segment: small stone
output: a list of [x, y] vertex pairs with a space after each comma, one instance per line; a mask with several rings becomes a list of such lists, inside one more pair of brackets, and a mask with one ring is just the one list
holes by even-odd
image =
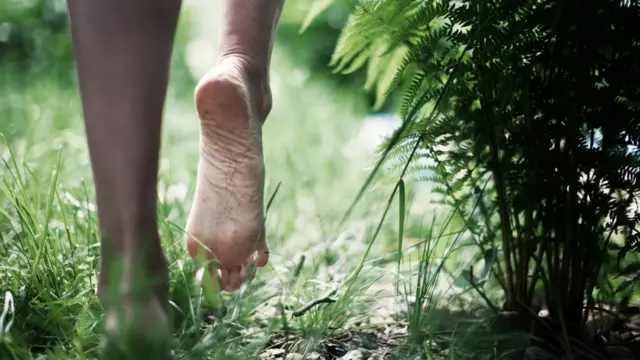
[[621, 346], [609, 346], [606, 348], [607, 358], [611, 360], [636, 360], [636, 358], [632, 352], [627, 347]]
[[303, 355], [296, 353], [291, 353], [287, 355], [285, 360], [301, 360], [303, 359]]
[[346, 360], [363, 360], [364, 358], [363, 353], [359, 350], [352, 350], [347, 353], [342, 357], [339, 359]]
[[377, 353], [368, 357], [367, 360], [384, 360], [385, 358], [383, 354]]
[[259, 359], [262, 360], [270, 360], [281, 359], [285, 352], [285, 350], [283, 349], [268, 349], [259, 355]]
[[552, 356], [548, 352], [543, 349], [539, 347], [533, 346], [530, 347], [525, 350], [524, 360], [552, 360]]

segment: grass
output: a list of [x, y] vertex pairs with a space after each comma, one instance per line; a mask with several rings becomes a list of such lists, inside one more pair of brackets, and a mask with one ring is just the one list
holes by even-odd
[[[403, 288], [412, 280], [410, 264], [417, 254], [419, 267], [428, 265], [435, 250], [432, 242], [422, 242], [398, 255], [393, 253], [405, 225], [396, 226], [394, 220], [409, 218], [408, 214], [390, 214], [390, 219], [382, 223], [378, 242], [373, 242], [373, 234], [389, 192], [389, 187], [381, 186], [367, 193], [346, 227], [336, 227], [367, 174], [363, 165], [370, 161], [368, 153], [352, 158], [342, 154], [343, 146], [357, 131], [361, 115], [353, 110], [348, 97], [343, 97], [319, 84], [306, 83], [303, 92], [295, 92], [298, 84], [286, 82], [287, 76], [274, 81], [276, 107], [265, 129], [265, 152], [268, 171], [267, 194], [273, 196], [267, 219], [268, 237], [273, 249], [271, 263], [254, 282], [233, 295], [224, 297], [225, 315], [213, 323], [200, 312], [206, 299], [193, 280], [193, 265], [186, 255], [182, 243], [182, 230], [193, 189], [197, 154], [197, 123], [188, 97], [170, 99], [167, 110], [161, 171], [158, 214], [164, 246], [170, 262], [175, 341], [178, 354], [186, 358], [239, 359], [254, 358], [269, 343], [272, 334], [283, 334], [308, 350], [322, 340], [339, 333], [355, 322], [366, 320], [375, 292], [364, 295], [373, 283], [384, 288], [394, 283]], [[4, 260], [0, 266], [0, 289], [8, 293], [1, 298], [16, 309], [7, 313], [5, 324], [14, 322], [0, 338], [0, 351], [10, 358], [94, 358], [100, 343], [101, 309], [94, 295], [98, 254], [98, 237], [91, 176], [81, 122], [77, 92], [72, 88], [59, 88], [53, 83], [42, 82], [27, 85], [19, 92], [14, 88], [4, 91], [13, 94], [18, 101], [11, 110], [4, 103], [3, 113], [12, 114], [9, 122], [23, 127], [6, 138], [0, 197], [2, 201], [0, 255]], [[318, 307], [295, 319], [289, 317], [292, 311], [321, 295], [336, 284], [340, 284], [336, 303]], [[439, 273], [422, 271], [422, 291], [435, 289], [423, 286], [425, 281], [435, 282]], [[273, 62], [282, 65], [273, 72], [286, 72], [286, 58]], [[424, 323], [425, 316], [415, 313], [414, 327]], [[409, 207], [405, 199], [395, 203], [402, 211]], [[415, 301], [425, 305], [431, 300], [423, 296]], [[411, 301], [407, 298], [403, 310], [409, 309]], [[303, 94], [293, 100], [287, 94]], [[407, 293], [415, 293], [410, 284]]]
[[[330, 89], [318, 80], [305, 80], [305, 69], [295, 67], [282, 52], [275, 51], [272, 72], [275, 107], [264, 129], [267, 174], [266, 193], [272, 197], [267, 218], [268, 237], [272, 250], [270, 265], [260, 272], [256, 280], [233, 295], [224, 294], [222, 315], [213, 320], [203, 312], [211, 298], [194, 284], [194, 267], [183, 248], [183, 229], [195, 183], [198, 129], [190, 91], [193, 80], [185, 79], [184, 51], [177, 49], [165, 119], [159, 188], [158, 218], [164, 247], [169, 260], [176, 354], [184, 359], [255, 359], [265, 347], [285, 343], [301, 352], [310, 353], [320, 341], [344, 332], [347, 328], [370, 326], [371, 311], [393, 301], [387, 298], [404, 292], [403, 300], [392, 311], [405, 314], [397, 322], [407, 318], [411, 334], [421, 334], [412, 341], [420, 347], [434, 334], [424, 330], [434, 315], [424, 309], [432, 309], [450, 288], [451, 282], [441, 275], [444, 264], [457, 264], [453, 251], [458, 250], [459, 231], [446, 235], [454, 227], [446, 215], [423, 226], [422, 214], [411, 215], [411, 205], [424, 203], [403, 182], [398, 197], [388, 200], [394, 182], [380, 182], [366, 192], [344, 227], [338, 225], [361, 186], [374, 159], [366, 152], [346, 152], [345, 147], [357, 134], [363, 115], [362, 104], [345, 89]], [[49, 78], [7, 78], [0, 85], [0, 121], [3, 131], [0, 178], [0, 299], [7, 305], [0, 318], [0, 359], [95, 359], [100, 343], [101, 309], [94, 294], [99, 247], [91, 174], [81, 119], [81, 110], [77, 90]], [[318, 306], [299, 317], [291, 318], [291, 312], [325, 293], [336, 286], [335, 303]], [[387, 218], [380, 219], [387, 206], [391, 206]]]

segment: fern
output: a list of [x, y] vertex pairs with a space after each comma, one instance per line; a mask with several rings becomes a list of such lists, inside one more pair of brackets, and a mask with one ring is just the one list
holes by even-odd
[[[450, 6], [445, 2], [434, 4], [412, 0], [384, 0], [380, 1], [361, 1], [350, 17], [338, 40], [329, 65], [337, 72], [345, 74], [355, 72], [368, 64], [365, 89], [376, 92], [376, 100], [373, 109], [379, 109], [387, 98], [391, 91], [397, 88], [407, 76], [411, 79], [413, 72], [406, 73], [412, 63], [422, 64], [424, 59], [430, 56], [425, 54], [425, 42], [434, 43], [433, 47], [444, 53], [450, 52], [451, 48], [445, 44], [438, 47], [438, 42], [446, 40], [452, 31], [452, 27], [448, 25], [437, 27], [429, 24], [445, 16]], [[434, 27], [435, 31], [429, 29]]]
[[[636, 98], [640, 91], [640, 68], [636, 63], [640, 53], [640, 13], [637, 1], [624, 6], [613, 0], [597, 5], [585, 2], [468, 0], [385, 0], [359, 2], [338, 41], [330, 65], [338, 72], [352, 72], [367, 66], [366, 90], [376, 93], [375, 109], [397, 90], [401, 99], [395, 104], [404, 124], [379, 148], [380, 158], [392, 170], [404, 177], [430, 171], [424, 179], [433, 183], [437, 202], [454, 208], [481, 253], [499, 248], [490, 283], [497, 284], [505, 290], [505, 307], [527, 315], [535, 289], [542, 283], [551, 315], [575, 323], [584, 322], [583, 301], [593, 302], [593, 293], [599, 288], [601, 294], [629, 290], [637, 279], [640, 244], [638, 203], [640, 199], [640, 110]], [[610, 271], [624, 278], [619, 286], [610, 285]], [[613, 249], [613, 234], [622, 234], [621, 245]]]

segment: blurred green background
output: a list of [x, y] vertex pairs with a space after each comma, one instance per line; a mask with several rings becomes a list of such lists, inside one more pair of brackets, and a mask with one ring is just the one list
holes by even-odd
[[[67, 83], [74, 79], [72, 46], [69, 37], [69, 31], [67, 17], [66, 0], [1, 0], [0, 5], [0, 65], [3, 69], [3, 78], [9, 70], [24, 74], [54, 76], [59, 81]], [[350, 1], [339, 1], [327, 9], [302, 33], [300, 32], [302, 24], [308, 13], [311, 2], [307, 0], [287, 0], [278, 29], [277, 36], [278, 47], [291, 59], [293, 65], [305, 67], [313, 76], [320, 77], [339, 86], [352, 86], [357, 90], [363, 74], [359, 73], [350, 76], [341, 76], [333, 75], [327, 65], [340, 31], [347, 19], [351, 6]], [[185, 50], [193, 34], [193, 5], [204, 2], [196, 0], [186, 0], [183, 5], [179, 32], [176, 39], [174, 60], [178, 66], [174, 66], [173, 71], [186, 71]], [[184, 77], [180, 74], [186, 85], [193, 85], [195, 80], [192, 76]]]

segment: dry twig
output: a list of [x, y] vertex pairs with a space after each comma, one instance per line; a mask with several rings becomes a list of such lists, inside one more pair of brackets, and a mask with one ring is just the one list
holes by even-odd
[[292, 313], [292, 317], [299, 317], [303, 315], [311, 309], [316, 306], [322, 304], [335, 303], [337, 300], [331, 297], [338, 291], [338, 287], [336, 284], [330, 291], [326, 293], [323, 297], [313, 300]]

